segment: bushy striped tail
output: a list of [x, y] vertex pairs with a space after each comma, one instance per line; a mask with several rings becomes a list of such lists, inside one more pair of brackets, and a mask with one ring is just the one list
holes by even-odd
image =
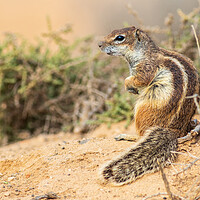
[[158, 127], [154, 127], [149, 129], [145, 132], [145, 136], [138, 141], [130, 150], [113, 160], [106, 164], [100, 171], [100, 175], [102, 183], [109, 183], [113, 185], [118, 186], [129, 183], [135, 180], [145, 174], [157, 171], [159, 168], [159, 163], [163, 167], [168, 164], [168, 159], [173, 161], [177, 155], [171, 152], [176, 151], [177, 147], [177, 140], [176, 136], [177, 134], [174, 130], [163, 128]]

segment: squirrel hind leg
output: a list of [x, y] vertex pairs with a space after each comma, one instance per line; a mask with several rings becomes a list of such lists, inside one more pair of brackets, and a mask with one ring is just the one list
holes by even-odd
[[114, 186], [118, 186], [122, 185], [127, 184], [133, 181], [147, 173], [158, 171], [159, 167], [159, 163], [163, 167], [167, 165], [167, 161], [169, 158], [172, 162], [175, 159], [176, 155], [170, 151], [176, 151], [177, 147], [177, 140], [176, 136], [177, 134], [174, 130], [163, 128], [158, 127], [154, 127], [149, 129], [145, 131], [145, 136], [138, 141], [132, 148], [120, 156], [106, 164], [100, 171], [100, 177], [101, 183], [106, 184], [110, 184]]

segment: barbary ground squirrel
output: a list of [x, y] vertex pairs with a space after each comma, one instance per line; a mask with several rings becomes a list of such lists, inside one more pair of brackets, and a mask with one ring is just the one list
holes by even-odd
[[101, 50], [109, 55], [118, 56], [122, 56], [128, 61], [130, 70], [130, 76], [125, 79], [125, 89], [134, 94], [139, 94], [135, 105], [134, 114], [134, 121], [136, 130], [139, 135], [143, 136], [135, 145], [120, 156], [112, 160], [103, 167], [100, 172], [100, 176], [104, 183], [109, 183], [113, 185], [121, 185], [129, 183], [147, 173], [158, 171], [160, 165], [163, 167], [175, 159], [176, 155], [173, 151], [176, 151], [178, 145], [177, 138], [185, 135], [191, 130], [190, 121], [195, 112], [196, 108], [193, 98], [185, 98], [199, 93], [199, 84], [197, 71], [190, 59], [176, 52], [163, 49], [157, 46], [145, 32], [134, 27], [130, 27], [114, 31], [98, 44]]

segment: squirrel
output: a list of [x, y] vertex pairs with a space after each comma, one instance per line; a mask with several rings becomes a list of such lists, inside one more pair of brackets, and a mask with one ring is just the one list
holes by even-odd
[[197, 71], [190, 59], [181, 54], [174, 51], [164, 49], [156, 45], [152, 40], [147, 33], [140, 29], [133, 26], [112, 31], [105, 39], [98, 44], [101, 50], [109, 55], [116, 56], [121, 56], [125, 58], [129, 65], [130, 75], [125, 81], [125, 89], [130, 93], [138, 95], [134, 109], [134, 122], [136, 131], [141, 137], [137, 143], [131, 148], [121, 155], [107, 163], [100, 171], [100, 179], [105, 184], [110, 184], [116, 186], [127, 184], [148, 173], [152, 173], [158, 171], [160, 167], [165, 167], [176, 158], [176, 151], [178, 147], [178, 138], [184, 136], [192, 129], [191, 124], [191, 119], [195, 112], [196, 108], [193, 98], [186, 98], [195, 94], [199, 94], [199, 79]]

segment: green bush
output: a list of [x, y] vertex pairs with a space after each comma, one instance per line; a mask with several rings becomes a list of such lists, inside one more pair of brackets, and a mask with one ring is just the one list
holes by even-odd
[[101, 113], [106, 110], [105, 100], [112, 96], [117, 87], [114, 82], [121, 78], [114, 73], [122, 69], [117, 69], [113, 62], [120, 64], [121, 61], [117, 58], [113, 60], [109, 58], [104, 59], [102, 54], [96, 53], [92, 55], [92, 51], [90, 45], [92, 41], [91, 37], [78, 40], [73, 43], [69, 43], [66, 39], [70, 31], [69, 27], [56, 32], [52, 31], [50, 26], [48, 33], [34, 44], [29, 43], [21, 37], [14, 34], [6, 34], [5, 38], [0, 44], [0, 133], [1, 139], [6, 136], [9, 142], [18, 139], [18, 133], [25, 130], [32, 134], [38, 134], [43, 132], [50, 133], [54, 133], [62, 130], [69, 131], [73, 131], [75, 127], [79, 127], [81, 132], [87, 132], [91, 126], [86, 122], [89, 120], [94, 120], [97, 113]]
[[109, 127], [112, 123], [116, 123], [119, 122], [123, 120], [127, 120], [126, 127], [129, 125], [133, 118], [133, 114], [134, 96], [127, 93], [122, 94], [122, 92], [118, 91], [116, 91], [114, 95], [110, 99], [106, 101], [106, 105], [107, 107], [106, 111], [98, 115], [97, 114], [97, 119], [92, 123], [99, 125], [103, 123], [107, 123]]
[[[8, 135], [10, 140], [15, 139], [17, 133], [22, 130], [29, 130], [30, 132], [34, 132], [46, 124], [51, 123], [49, 126], [57, 128], [64, 121], [63, 117], [60, 118], [61, 113], [71, 108], [64, 103], [68, 100], [68, 104], [74, 100], [67, 97], [70, 90], [69, 84], [75, 83], [76, 81], [83, 82], [82, 77], [80, 77], [80, 73], [85, 73], [86, 68], [84, 68], [86, 61], [80, 57], [72, 58], [72, 50], [68, 44], [58, 41], [59, 35], [50, 38], [58, 47], [56, 51], [52, 53], [48, 44], [41, 41], [36, 45], [32, 45], [23, 39], [12, 34], [7, 34], [5, 40], [0, 45], [0, 106], [0, 117], [1, 135]], [[60, 109], [60, 114], [58, 109]]]

